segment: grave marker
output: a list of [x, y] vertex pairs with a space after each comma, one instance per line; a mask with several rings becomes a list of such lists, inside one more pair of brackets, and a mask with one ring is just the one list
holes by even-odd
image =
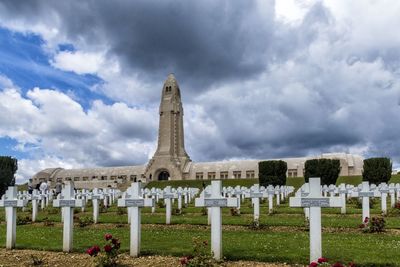
[[207, 207], [211, 209], [211, 249], [213, 256], [216, 260], [221, 260], [222, 256], [222, 224], [221, 207], [238, 207], [238, 198], [223, 198], [221, 195], [222, 184], [221, 181], [211, 181], [211, 195], [209, 198], [205, 196], [205, 198], [195, 198], [195, 207]]
[[62, 190], [61, 194], [60, 199], [53, 200], [53, 207], [62, 207], [62, 213], [64, 218], [63, 221], [63, 252], [71, 252], [73, 245], [73, 213], [74, 207], [81, 207], [85, 204], [82, 199], [75, 199], [74, 190], [74, 185], [72, 181], [66, 182], [65, 186]]
[[6, 248], [11, 249], [15, 248], [16, 238], [16, 229], [17, 211], [17, 207], [22, 207], [26, 206], [28, 201], [25, 199], [18, 199], [17, 194], [18, 191], [17, 186], [9, 186], [4, 198], [0, 200], [0, 207], [5, 207], [7, 225], [6, 228]]
[[131, 210], [130, 215], [131, 213], [130, 228], [130, 255], [134, 257], [138, 256], [140, 252], [141, 230], [141, 213], [140, 209], [144, 207], [151, 207], [155, 205], [155, 202], [153, 198], [143, 198], [141, 195], [141, 186], [140, 182], [134, 182], [128, 189], [125, 198], [118, 199], [118, 207], [126, 207]]
[[308, 207], [310, 210], [310, 248], [310, 262], [318, 260], [318, 258], [322, 257], [322, 250], [321, 227], [321, 207], [342, 207], [341, 199], [338, 197], [322, 197], [321, 192], [320, 182], [320, 178], [309, 178], [309, 192], [308, 196], [304, 197], [290, 197], [289, 207]]

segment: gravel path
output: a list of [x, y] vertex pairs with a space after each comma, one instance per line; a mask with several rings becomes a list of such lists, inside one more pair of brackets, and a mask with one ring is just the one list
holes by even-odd
[[[77, 266], [81, 267], [94, 267], [93, 258], [86, 254], [78, 253], [69, 253], [28, 250], [7, 250], [1, 247], [0, 252], [0, 267], [34, 266], [32, 257], [33, 255], [44, 262], [40, 265], [35, 266], [62, 267], [73, 267]], [[177, 257], [161, 256], [145, 256], [137, 258], [133, 258], [126, 254], [121, 254], [119, 258], [119, 263], [123, 266], [164, 267], [177, 267], [181, 266]], [[247, 267], [267, 267], [292, 266], [285, 264], [267, 263], [243, 261], [238, 261], [236, 262], [225, 262], [220, 266]]]

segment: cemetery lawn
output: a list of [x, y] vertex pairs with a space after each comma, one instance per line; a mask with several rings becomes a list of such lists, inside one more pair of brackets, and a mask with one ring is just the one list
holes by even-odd
[[[275, 262], [298, 263], [307, 264], [309, 252], [308, 246], [308, 232], [303, 230], [296, 230], [285, 232], [276, 232], [268, 230], [224, 229], [223, 234], [223, 252], [227, 260], [245, 260]], [[400, 254], [397, 253], [400, 246], [400, 235], [384, 234], [367, 234], [340, 232], [323, 234], [323, 248], [325, 257], [345, 262], [353, 261], [360, 264], [388, 264], [385, 266], [396, 266], [400, 261]], [[142, 255], [164, 255], [181, 256], [190, 254], [192, 238], [199, 237], [203, 240], [210, 240], [210, 227], [183, 227], [159, 225], [144, 225], [142, 231]], [[61, 225], [46, 227], [37, 224], [17, 226], [17, 249], [28, 249], [58, 251], [62, 250], [62, 229]], [[83, 252], [89, 247], [95, 244], [103, 244], [103, 233], [111, 233], [116, 237], [120, 238], [122, 245], [120, 249], [126, 253], [129, 249], [129, 229], [128, 224], [118, 228], [111, 224], [105, 224], [100, 227], [94, 226], [83, 228], [75, 227], [74, 232], [74, 251]], [[0, 227], [0, 243], [5, 244], [5, 226], [3, 223]]]
[[[253, 219], [253, 212], [249, 199], [241, 205], [241, 216], [232, 216], [229, 209], [223, 209], [223, 255], [228, 260], [243, 260], [308, 264], [309, 253], [309, 236], [302, 208], [289, 208], [287, 201], [275, 209], [272, 215], [267, 215], [267, 203], [261, 203], [260, 230], [253, 230], [248, 227]], [[322, 234], [324, 256], [336, 261], [348, 262], [353, 261], [358, 264], [373, 266], [400, 266], [400, 210], [390, 209], [390, 216], [385, 217], [387, 232], [378, 234], [362, 233], [358, 227], [361, 222], [361, 210], [357, 203], [352, 202], [347, 205], [348, 214], [341, 216], [339, 208], [328, 208], [323, 210], [322, 215], [323, 236]], [[180, 257], [190, 254], [192, 247], [192, 238], [197, 236], [204, 240], [210, 240], [210, 229], [207, 225], [207, 216], [202, 215], [202, 209], [194, 207], [192, 202], [184, 211], [184, 215], [173, 215], [171, 219], [172, 225], [165, 225], [165, 208], [156, 207], [156, 213], [152, 214], [150, 208], [142, 208], [142, 255], [168, 255]], [[48, 208], [38, 213], [38, 223], [21, 225], [17, 225], [17, 249], [27, 249], [57, 251], [62, 251], [62, 225], [60, 221], [60, 210], [55, 208]], [[122, 240], [122, 251], [127, 252], [129, 244], [129, 227], [127, 220], [126, 209], [119, 209], [114, 206], [100, 213], [100, 224], [81, 227], [75, 222], [74, 233], [74, 251], [83, 253], [89, 247], [96, 244], [103, 244], [103, 235], [109, 232]], [[5, 236], [4, 209], [0, 209], [0, 247], [5, 247]], [[76, 208], [76, 218], [90, 218], [92, 214], [92, 207], [87, 207], [85, 213]], [[370, 214], [377, 217], [380, 213], [380, 202], [375, 202]], [[30, 207], [24, 212], [18, 209], [18, 216], [21, 220], [30, 215]], [[45, 226], [45, 222], [54, 222], [54, 226]]]

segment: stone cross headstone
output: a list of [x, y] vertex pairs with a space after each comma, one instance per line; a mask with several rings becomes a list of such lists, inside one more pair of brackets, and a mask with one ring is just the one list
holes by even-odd
[[25, 199], [18, 199], [17, 193], [18, 191], [17, 186], [9, 186], [4, 198], [0, 200], [0, 207], [5, 207], [7, 225], [6, 228], [6, 248], [11, 249], [15, 248], [16, 238], [16, 229], [17, 211], [17, 207], [25, 207], [28, 201]]
[[352, 195], [353, 196], [362, 198], [362, 221], [363, 223], [366, 217], [370, 218], [370, 205], [369, 201], [370, 197], [378, 197], [379, 195], [379, 193], [375, 191], [371, 191], [370, 189], [369, 182], [367, 181], [363, 181], [361, 185], [361, 189], [357, 192], [353, 192]]
[[383, 215], [386, 215], [387, 213], [387, 195], [389, 192], [389, 188], [387, 184], [381, 184], [380, 188], [379, 186], [379, 191], [381, 195], [381, 210]]
[[321, 207], [342, 207], [341, 199], [338, 197], [322, 197], [321, 192], [320, 182], [320, 178], [309, 178], [309, 192], [308, 196], [304, 197], [291, 197], [289, 203], [289, 207], [308, 207], [310, 210], [310, 231], [310, 262], [318, 260], [318, 258], [322, 257], [322, 249], [321, 226]]
[[172, 207], [172, 203], [171, 199], [175, 198], [175, 194], [173, 192], [172, 194], [171, 186], [167, 186], [164, 190], [162, 194], [162, 197], [166, 206], [166, 224], [170, 224], [171, 220]]
[[271, 214], [272, 214], [273, 210], [273, 199], [275, 192], [274, 187], [272, 185], [268, 185], [270, 186], [267, 186], [268, 202], [268, 213]]
[[37, 217], [38, 211], [38, 201], [42, 199], [42, 196], [37, 189], [34, 189], [32, 192], [31, 200], [32, 202], [32, 222], [35, 222]]
[[277, 184], [275, 188], [276, 201], [276, 205], [279, 206], [280, 204], [280, 188]]
[[395, 193], [396, 188], [394, 184], [395, 183], [391, 183], [389, 186], [389, 191], [391, 203], [391, 207], [394, 208], [395, 206], [396, 201], [395, 200]]
[[339, 187], [339, 194], [342, 201], [341, 214], [346, 214], [346, 195], [348, 192], [348, 191], [345, 184], [343, 183], [341, 183]]
[[259, 184], [254, 184], [251, 188], [249, 194], [250, 199], [251, 197], [253, 208], [253, 218], [255, 221], [259, 220], [260, 212], [260, 198], [264, 197], [263, 196], [263, 194], [260, 190]]
[[222, 224], [221, 207], [238, 207], [238, 198], [223, 198], [221, 194], [222, 188], [222, 181], [211, 181], [211, 196], [203, 198], [195, 198], [195, 207], [209, 207], [211, 210], [211, 249], [213, 256], [216, 260], [221, 260], [222, 256]]
[[155, 202], [153, 198], [143, 198], [141, 195], [141, 186], [140, 182], [135, 182], [128, 188], [127, 193], [124, 198], [118, 200], [118, 207], [126, 207], [131, 210], [130, 215], [131, 213], [130, 228], [130, 255], [134, 257], [138, 256], [140, 252], [141, 228], [141, 214], [140, 209], [144, 207], [151, 207], [155, 205]]
[[73, 217], [74, 211], [73, 213], [75, 207], [81, 207], [85, 204], [82, 199], [76, 199], [74, 192], [74, 185], [72, 181], [67, 182], [61, 193], [60, 199], [53, 200], [53, 207], [62, 207], [62, 213], [64, 217], [63, 224], [63, 252], [71, 252], [73, 247]]
[[97, 188], [94, 188], [91, 195], [88, 196], [92, 199], [93, 213], [93, 219], [94, 223], [98, 223], [99, 217], [99, 201], [100, 201], [105, 198], [102, 192], [102, 191]]

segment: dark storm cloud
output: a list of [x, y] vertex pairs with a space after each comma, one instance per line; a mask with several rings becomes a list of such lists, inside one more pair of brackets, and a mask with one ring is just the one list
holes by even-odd
[[62, 31], [66, 33], [69, 39], [75, 41], [83, 40], [89, 45], [95, 46], [99, 43], [107, 43], [110, 53], [117, 55], [128, 73], [133, 71], [140, 74], [141, 78], [150, 81], [164, 79], [166, 73], [173, 72], [181, 77], [185, 77], [184, 82], [188, 90], [205, 90], [210, 84], [228, 80], [235, 80], [244, 79], [258, 74], [267, 66], [267, 52], [272, 43], [271, 35], [274, 22], [274, 8], [272, 4], [268, 10], [269, 16], [263, 17], [258, 13], [256, 4], [252, 1], [126, 1], [95, 1], [4, 1], [0, 4], [9, 16], [28, 17], [34, 21], [55, 13], [61, 21]]
[[[396, 18], [374, 18], [362, 10], [345, 21], [319, 1], [309, 8], [299, 23], [289, 24], [276, 19], [272, 0], [265, 4], [263, 10], [253, 1], [25, 1], [10, 1], [0, 2], [0, 16], [35, 23], [42, 22], [48, 26], [53, 24], [75, 47], [106, 47], [106, 56], [116, 56], [122, 66], [123, 76], [133, 74], [137, 79], [155, 88], [151, 98], [144, 91], [133, 91], [139, 99], [151, 99], [142, 105], [154, 108], [159, 100], [159, 91], [168, 72], [174, 72], [180, 84], [184, 103], [188, 152], [196, 162], [234, 158], [271, 158], [300, 156], [330, 152], [348, 152], [363, 153], [365, 157], [387, 155], [400, 163], [400, 125], [399, 94], [400, 41], [379, 29], [394, 32], [400, 26]], [[136, 130], [135, 140], [150, 142], [156, 138], [156, 125], [150, 123], [139, 130], [143, 122], [138, 118], [116, 116], [110, 119], [120, 139], [132, 137], [130, 133]], [[105, 145], [89, 153], [100, 166], [126, 162], [123, 157], [113, 155]], [[135, 162], [147, 159], [142, 152]]]

